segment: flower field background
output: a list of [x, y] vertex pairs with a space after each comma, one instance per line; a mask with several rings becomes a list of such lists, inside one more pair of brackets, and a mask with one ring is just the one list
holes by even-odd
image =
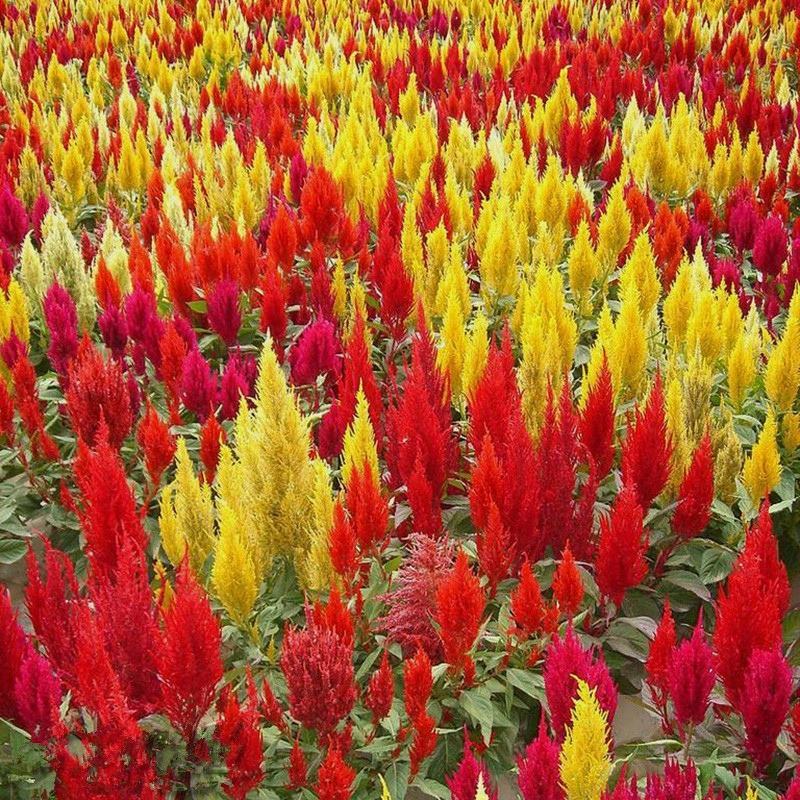
[[[797, 105], [800, 4], [795, 0], [368, 0], [186, 0], [0, 0], [0, 562], [12, 591], [0, 590], [0, 797], [70, 800], [192, 798], [360, 800], [412, 797], [496, 800], [499, 786], [522, 800], [800, 799], [800, 616], [790, 589], [800, 569], [797, 482], [800, 471], [800, 110]], [[620, 699], [652, 722], [652, 737], [616, 741], [614, 719]]]

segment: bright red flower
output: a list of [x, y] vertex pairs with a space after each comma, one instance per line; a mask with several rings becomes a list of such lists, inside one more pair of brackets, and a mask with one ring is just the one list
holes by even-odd
[[517, 761], [519, 774], [518, 784], [522, 800], [564, 800], [564, 791], [561, 785], [559, 762], [560, 746], [548, 736], [545, 718], [541, 717], [538, 736], [527, 747]]
[[14, 720], [31, 735], [33, 741], [42, 744], [48, 743], [59, 714], [59, 708], [62, 698], [62, 687], [47, 659], [31, 648], [20, 664], [14, 687], [14, 696], [16, 708], [16, 714], [7, 715], [1, 712], [3, 716]]
[[363, 469], [356, 467], [351, 474], [346, 493], [346, 503], [361, 554], [373, 553], [375, 547], [380, 548], [385, 538], [388, 526], [389, 512], [387, 501], [374, 479], [373, 473], [365, 464]]
[[220, 450], [226, 434], [218, 422], [215, 414], [210, 414], [203, 424], [200, 434], [200, 457], [204, 467], [204, 478], [207, 484], [213, 483], [219, 460]]
[[336, 748], [330, 748], [318, 771], [317, 782], [315, 790], [318, 800], [350, 800], [352, 793], [352, 785], [356, 775], [355, 771], [343, 760], [342, 756]]
[[184, 359], [180, 387], [181, 399], [186, 409], [195, 414], [200, 421], [204, 421], [213, 410], [217, 402], [217, 380], [207, 360], [203, 357], [198, 349], [191, 349]]
[[702, 619], [698, 619], [693, 635], [675, 648], [670, 659], [667, 676], [667, 685], [673, 704], [677, 721], [684, 728], [691, 724], [698, 725], [702, 723], [708, 709], [710, 694], [716, 680], [712, 648], [707, 644]]
[[738, 557], [730, 578], [735, 582], [742, 573], [752, 571], [760, 577], [764, 591], [768, 591], [775, 600], [781, 617], [788, 611], [791, 594], [791, 589], [786, 568], [779, 554], [778, 543], [773, 531], [769, 504], [766, 500], [762, 505], [756, 524], [747, 531], [744, 549]]
[[737, 710], [741, 713], [744, 722], [746, 735], [745, 746], [748, 753], [760, 771], [766, 770], [774, 754], [778, 736], [788, 715], [793, 681], [792, 668], [778, 647], [768, 650], [754, 650], [749, 659]]
[[678, 499], [678, 506], [673, 516], [672, 523], [673, 530], [684, 540], [697, 535], [705, 529], [710, 518], [710, 511], [714, 496], [713, 456], [710, 437], [707, 433], [701, 441], [694, 453], [691, 464], [681, 484]]
[[69, 371], [69, 387], [65, 394], [68, 415], [75, 431], [88, 446], [94, 446], [101, 419], [105, 421], [108, 431], [108, 444], [118, 450], [130, 431], [133, 424], [129, 389], [119, 363], [114, 360], [106, 361], [87, 338], [80, 345], [78, 354]]
[[418, 772], [422, 762], [434, 753], [438, 737], [435, 728], [435, 721], [427, 712], [423, 712], [413, 721], [413, 736], [410, 751], [410, 776], [415, 776]]
[[646, 511], [665, 486], [669, 477], [673, 447], [666, 426], [663, 388], [660, 373], [655, 379], [644, 409], [638, 408], [634, 420], [629, 426], [627, 436], [622, 447], [622, 467], [625, 486], [634, 484], [639, 505]]
[[432, 689], [433, 683], [431, 661], [424, 650], [418, 649], [414, 656], [406, 659], [403, 666], [404, 688], [404, 703], [407, 715], [413, 721], [425, 713]]
[[574, 616], [580, 608], [584, 595], [584, 586], [569, 544], [568, 542], [561, 555], [561, 560], [555, 571], [552, 583], [553, 594], [561, 612], [567, 616]]
[[47, 353], [54, 370], [61, 376], [66, 377], [70, 363], [78, 351], [78, 323], [76, 306], [74, 301], [67, 291], [55, 281], [49, 288], [44, 298], [43, 305], [43, 312], [50, 335], [50, 342]]
[[338, 632], [321, 627], [310, 618], [305, 629], [286, 628], [280, 662], [286, 681], [291, 715], [305, 727], [313, 728], [326, 737], [331, 734], [339, 723], [348, 716], [353, 707], [356, 697], [353, 666], [353, 644], [345, 642]]
[[352, 646], [354, 642], [354, 622], [353, 617], [344, 603], [337, 588], [333, 587], [330, 592], [328, 600], [325, 604], [317, 600], [311, 608], [306, 610], [306, 616], [315, 627], [331, 631], [337, 634], [346, 645]]
[[341, 501], [337, 501], [334, 506], [333, 525], [329, 534], [329, 552], [334, 571], [343, 578], [348, 586], [352, 584], [358, 568], [358, 560], [356, 546], [356, 536], [354, 528], [347, 516]]
[[279, 702], [275, 696], [270, 684], [265, 677], [262, 686], [262, 694], [260, 706], [262, 714], [266, 721], [284, 731], [286, 726], [283, 716], [283, 711]]
[[142, 526], [131, 487], [128, 483], [125, 468], [118, 451], [108, 442], [106, 424], [102, 419], [92, 448], [84, 440], [79, 441], [78, 452], [74, 467], [75, 478], [81, 493], [82, 505], [79, 515], [86, 542], [92, 578], [111, 577], [115, 574], [122, 547], [131, 545], [143, 553], [148, 543], [148, 538]]
[[745, 551], [738, 558], [724, 588], [720, 589], [716, 601], [716, 623], [713, 636], [713, 642], [717, 663], [717, 670], [722, 680], [728, 700], [735, 709], [741, 706], [748, 667], [753, 653], [757, 650], [772, 650], [782, 646], [781, 609], [781, 598], [770, 590], [770, 584], [761, 572], [762, 560], [755, 555], [758, 548], [749, 549], [746, 543]]
[[694, 800], [697, 792], [697, 771], [692, 761], [688, 761], [684, 766], [680, 766], [675, 759], [667, 758], [662, 776], [653, 772], [648, 774], [646, 783], [645, 800]]
[[7, 590], [4, 588], [0, 590], [0, 650], [3, 654], [0, 664], [0, 717], [12, 720], [17, 718], [17, 708], [14, 688], [23, 662], [27, 657], [31, 649], [24, 633], [18, 622], [16, 613], [12, 606], [10, 596]]
[[540, 630], [545, 616], [545, 610], [540, 585], [533, 572], [530, 563], [526, 560], [521, 567], [519, 578], [519, 583], [512, 593], [510, 598], [511, 606], [511, 612], [517, 627], [526, 636], [530, 636]]
[[394, 681], [386, 650], [384, 649], [379, 667], [370, 678], [365, 699], [365, 705], [372, 713], [373, 724], [377, 724], [389, 714], [394, 697]]
[[66, 555], [54, 549], [48, 540], [44, 539], [45, 576], [43, 581], [33, 548], [29, 548], [27, 559], [26, 607], [34, 632], [46, 649], [49, 660], [59, 675], [69, 685], [74, 685], [74, 665], [77, 648], [77, 633], [73, 618], [74, 608], [82, 604], [72, 563]]
[[498, 793], [485, 764], [476, 758], [468, 740], [465, 736], [463, 756], [455, 773], [445, 780], [450, 791], [452, 800], [475, 800], [480, 780], [482, 777], [482, 784], [489, 800], [497, 800]]
[[298, 243], [297, 224], [293, 214], [289, 211], [285, 205], [280, 204], [274, 218], [271, 222], [266, 242], [267, 251], [276, 265], [283, 267], [286, 271], [290, 271], [293, 265]]
[[154, 486], [159, 486], [163, 473], [172, 462], [176, 449], [176, 442], [167, 425], [163, 422], [155, 409], [148, 400], [145, 413], [139, 425], [137, 433], [137, 440], [143, 452], [145, 465], [151, 482]]
[[319, 376], [337, 376], [341, 368], [341, 357], [339, 344], [333, 323], [326, 319], [320, 319], [307, 326], [298, 337], [288, 356], [292, 383], [297, 386], [315, 384]]
[[120, 689], [133, 716], [138, 718], [154, 712], [160, 706], [161, 694], [158, 672], [158, 653], [161, 646], [161, 636], [149, 581], [145, 554], [136, 543], [128, 541], [120, 546], [116, 568], [113, 574], [106, 573], [92, 582], [91, 595], [98, 631], [102, 634], [104, 644], [118, 681]]
[[776, 214], [770, 214], [759, 226], [753, 245], [753, 263], [764, 276], [777, 276], [780, 272], [783, 265], [788, 255], [788, 236], [783, 221]]
[[302, 230], [307, 241], [319, 240], [325, 243], [332, 243], [337, 237], [345, 221], [345, 213], [341, 190], [327, 171], [320, 166], [311, 171], [303, 186], [300, 201]]
[[[569, 381], [565, 380], [559, 401], [550, 393], [543, 423], [536, 446], [532, 472], [533, 528], [517, 528], [517, 544], [520, 556], [525, 555], [534, 560], [540, 558], [548, 547], [555, 553], [561, 551], [569, 540], [575, 555], [580, 559], [589, 560], [593, 553], [592, 531], [594, 522], [594, 507], [597, 485], [596, 469], [587, 449], [580, 440], [578, 418], [572, 403]], [[588, 461], [588, 476], [579, 480], [580, 466]]]
[[589, 451], [594, 461], [598, 479], [604, 478], [610, 470], [614, 459], [615, 410], [610, 370], [604, 353], [601, 370], [595, 383], [589, 392], [584, 409], [580, 417], [580, 438]]
[[13, 446], [15, 441], [14, 408], [13, 400], [4, 381], [0, 381], [0, 437], [4, 437], [8, 446]]
[[611, 513], [601, 519], [598, 553], [596, 563], [596, 578], [598, 586], [603, 595], [611, 599], [619, 610], [626, 592], [639, 584], [648, 573], [645, 557], [648, 545], [648, 535], [643, 526], [643, 509], [637, 502], [635, 491], [632, 486], [626, 486], [616, 499], [611, 509]]
[[664, 608], [655, 635], [651, 643], [646, 665], [647, 681], [659, 705], [665, 702], [665, 697], [668, 687], [669, 666], [676, 643], [676, 631], [670, 605], [669, 598], [666, 598]]
[[414, 530], [430, 537], [437, 537], [441, 535], [443, 528], [440, 497], [435, 496], [433, 487], [426, 475], [424, 464], [419, 453], [412, 471], [405, 483], [406, 492], [411, 513], [409, 524], [413, 525]]
[[173, 402], [176, 402], [180, 394], [183, 371], [183, 365], [189, 346], [179, 330], [175, 321], [168, 323], [159, 341], [160, 367], [160, 376]]
[[485, 597], [479, 581], [470, 569], [466, 555], [462, 550], [458, 555], [453, 570], [441, 582], [436, 593], [436, 618], [443, 644], [445, 660], [457, 670], [464, 672], [465, 683], [470, 684], [474, 676], [474, 665], [469, 655], [477, 637], [485, 607]]
[[227, 778], [223, 786], [224, 793], [233, 800], [245, 800], [248, 793], [260, 784], [264, 777], [262, 742], [258, 712], [252, 705], [242, 706], [229, 686], [225, 686], [218, 704], [219, 715], [215, 735], [225, 749], [225, 759], [227, 770]]
[[267, 267], [263, 277], [261, 286], [262, 292], [261, 303], [260, 328], [262, 332], [269, 332], [272, 339], [274, 349], [279, 358], [283, 358], [283, 343], [288, 323], [287, 307], [288, 293], [284, 280], [276, 267], [272, 265]]
[[238, 283], [234, 280], [226, 278], [217, 282], [207, 296], [207, 317], [209, 326], [222, 340], [230, 348], [237, 339], [242, 320], [242, 314], [240, 302], [240, 291]]
[[504, 526], [497, 506], [492, 503], [486, 528], [478, 532], [476, 543], [479, 566], [484, 575], [489, 579], [489, 590], [492, 596], [495, 594], [498, 584], [509, 576], [511, 565], [514, 559], [514, 552], [509, 533]]
[[166, 715], [188, 742], [192, 742], [199, 722], [211, 705], [223, 671], [220, 654], [221, 634], [219, 623], [211, 609], [206, 595], [193, 576], [185, 560], [178, 570], [174, 596], [164, 613], [164, 635], [159, 668], [163, 688], [162, 701]]
[[288, 771], [288, 781], [287, 790], [294, 791], [303, 788], [307, 782], [307, 766], [305, 757], [299, 743], [296, 739], [290, 753]]
[[0, 196], [0, 241], [4, 242], [11, 248], [16, 248], [21, 245], [30, 226], [30, 221], [24, 205], [20, 199], [15, 196], [8, 182], [4, 179]]
[[45, 430], [44, 423], [36, 381], [36, 373], [26, 353], [22, 353], [15, 361], [11, 370], [14, 389], [14, 402], [24, 429], [31, 441], [32, 450], [35, 455], [42, 455], [52, 460], [58, 460], [58, 449]]

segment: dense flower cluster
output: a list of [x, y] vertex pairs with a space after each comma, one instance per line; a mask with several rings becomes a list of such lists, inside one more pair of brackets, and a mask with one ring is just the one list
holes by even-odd
[[800, 2], [796, 0], [370, 0], [366, 2], [291, 0], [52, 0], [0, 0], [0, 563], [10, 591], [0, 586], [0, 785], [21, 797], [81, 800], [196, 797], [403, 800], [408, 792], [458, 800], [651, 800], [800, 798], [800, 692], [793, 582], [800, 571], [796, 498], [800, 459]]

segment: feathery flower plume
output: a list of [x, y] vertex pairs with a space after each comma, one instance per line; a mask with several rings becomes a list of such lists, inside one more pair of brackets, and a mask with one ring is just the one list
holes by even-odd
[[544, 717], [541, 718], [538, 737], [530, 743], [517, 761], [519, 775], [518, 780], [519, 789], [523, 800], [564, 800], [564, 791], [560, 782], [559, 760], [560, 748], [557, 742], [549, 737]]
[[637, 502], [635, 488], [629, 484], [617, 496], [612, 506], [610, 515], [601, 518], [599, 544], [596, 565], [596, 578], [598, 586], [603, 595], [611, 599], [619, 610], [626, 592], [640, 583], [647, 574], [647, 564], [645, 557], [648, 545], [648, 533], [643, 527], [643, 509]]
[[567, 800], [598, 800], [605, 789], [610, 776], [612, 764], [609, 752], [608, 716], [597, 700], [596, 693], [585, 681], [579, 680], [577, 684], [577, 698], [571, 714], [571, 721], [561, 748], [560, 759], [560, 776]]
[[478, 634], [485, 606], [485, 598], [478, 579], [471, 571], [465, 554], [462, 550], [458, 555], [453, 570], [440, 582], [436, 596], [436, 619], [442, 640], [445, 659], [456, 671], [463, 672], [465, 684], [470, 685], [474, 677], [474, 664], [469, 653], [474, 644]]
[[498, 791], [494, 786], [485, 764], [476, 758], [469, 741], [465, 736], [463, 756], [455, 772], [445, 780], [450, 791], [452, 800], [475, 800], [479, 787], [483, 788], [485, 797], [489, 800], [498, 800]]
[[172, 723], [189, 743], [193, 743], [199, 723], [212, 704], [223, 670], [220, 653], [221, 635], [219, 624], [210, 607], [207, 597], [193, 576], [188, 563], [185, 559], [178, 568], [174, 598], [163, 614], [164, 636], [160, 659], [159, 671], [162, 683], [162, 701], [165, 712]]

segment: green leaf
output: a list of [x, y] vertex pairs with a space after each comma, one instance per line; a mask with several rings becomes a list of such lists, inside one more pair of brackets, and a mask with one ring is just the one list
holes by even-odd
[[728, 576], [731, 570], [735, 556], [731, 551], [721, 547], [716, 547], [705, 550], [702, 555], [700, 564], [699, 575], [704, 584], [711, 584], [716, 583]]
[[706, 602], [710, 602], [711, 596], [709, 590], [698, 576], [686, 570], [675, 570], [668, 572], [665, 576], [664, 581], [694, 594], [702, 600]]
[[526, 670], [515, 668], [509, 668], [506, 673], [506, 677], [509, 683], [513, 686], [537, 701], [541, 701], [544, 697], [544, 683], [542, 675]]
[[4, 538], [0, 540], [0, 564], [13, 564], [22, 558], [25, 554], [27, 550], [27, 543], [18, 539]]
[[424, 792], [427, 796], [436, 798], [440, 800], [446, 800], [451, 796], [449, 791], [446, 786], [436, 781], [429, 779], [420, 779], [415, 781], [414, 786]]
[[410, 769], [410, 765], [408, 761], [395, 759], [389, 765], [384, 775], [385, 780], [391, 796], [393, 800], [404, 800], [407, 791]]
[[461, 696], [459, 700], [459, 704], [465, 712], [475, 723], [479, 725], [485, 743], [488, 744], [491, 738], [494, 716], [494, 709], [490, 698], [485, 694], [481, 688], [466, 690]]

